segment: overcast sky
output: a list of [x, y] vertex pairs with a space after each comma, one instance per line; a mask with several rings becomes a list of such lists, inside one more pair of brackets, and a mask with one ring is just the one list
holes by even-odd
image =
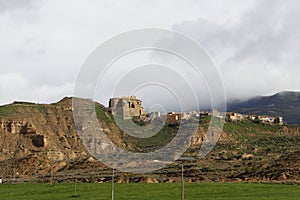
[[[223, 81], [228, 99], [243, 99], [259, 95], [267, 95], [286, 90], [300, 90], [300, 1], [294, 0], [279, 1], [275, 0], [214, 0], [188, 0], [184, 1], [170, 0], [131, 0], [127, 1], [117, 0], [64, 1], [58, 0], [0, 0], [0, 59], [1, 63], [0, 80], [0, 104], [10, 103], [17, 100], [44, 103], [55, 102], [66, 96], [72, 96], [75, 82], [81, 66], [90, 53], [103, 42], [115, 35], [138, 28], [151, 27], [169, 29], [178, 31], [192, 38], [204, 47], [219, 71]], [[95, 98], [105, 105], [108, 96]], [[148, 102], [147, 106], [154, 104], [156, 102]]]

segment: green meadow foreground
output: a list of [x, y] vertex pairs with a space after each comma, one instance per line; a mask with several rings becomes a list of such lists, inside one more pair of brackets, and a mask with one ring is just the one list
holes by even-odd
[[[254, 199], [269, 200], [285, 200], [289, 199], [296, 200], [300, 200], [300, 185], [272, 184], [237, 183], [185, 183], [185, 199], [189, 200], [200, 199], [208, 200], [213, 199], [231, 199], [256, 200]], [[104, 200], [111, 199], [111, 184], [83, 183], [76, 183], [76, 196], [74, 196], [74, 183], [64, 183], [56, 184], [52, 187], [48, 184], [27, 184], [4, 184], [0, 185], [0, 199], [11, 200], [19, 199], [20, 200], [45, 200], [51, 199], [60, 200], [71, 199]], [[115, 199], [119, 200], [123, 199], [146, 200], [160, 199], [165, 200], [181, 199], [181, 184], [177, 183], [144, 184], [139, 184], [131, 183], [129, 184], [115, 184]]]

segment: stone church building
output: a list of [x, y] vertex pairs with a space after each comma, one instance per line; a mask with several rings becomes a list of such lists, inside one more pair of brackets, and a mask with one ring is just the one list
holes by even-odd
[[147, 114], [142, 106], [142, 101], [136, 98], [136, 96], [129, 96], [131, 97], [112, 98], [109, 101], [109, 108], [112, 114], [118, 116], [122, 117], [124, 119], [128, 119], [137, 116], [142, 116]]

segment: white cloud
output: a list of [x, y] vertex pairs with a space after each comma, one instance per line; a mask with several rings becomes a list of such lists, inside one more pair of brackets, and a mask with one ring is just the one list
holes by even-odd
[[[0, 27], [0, 36], [1, 40], [0, 51], [0, 95], [0, 105], [15, 100], [25, 100], [37, 102], [51, 102], [72, 94], [75, 80], [81, 65], [93, 49], [106, 40], [119, 33], [143, 27], [172, 28], [190, 36], [206, 48], [216, 63], [222, 75], [228, 95], [232, 98], [244, 98], [256, 95], [268, 94], [283, 90], [300, 90], [300, 84], [298, 76], [299, 70], [300, 27], [300, 4], [297, 0], [281, 1], [258, 0], [202, 1], [191, 0], [185, 1], [175, 1], [171, 0], [163, 1], [157, 0], [153, 1], [139, 0], [123, 1], [119, 0], [64, 1], [53, 0], [35, 1], [8, 1], [0, 0]], [[9, 86], [14, 89], [8, 91]]]
[[44, 103], [55, 102], [59, 100], [65, 96], [72, 96], [73, 84], [66, 83], [59, 85], [36, 84], [30, 81], [27, 77], [17, 73], [4, 73], [0, 75], [0, 90], [1, 102], [5, 104], [11, 103], [14, 101], [22, 101], [37, 102]]

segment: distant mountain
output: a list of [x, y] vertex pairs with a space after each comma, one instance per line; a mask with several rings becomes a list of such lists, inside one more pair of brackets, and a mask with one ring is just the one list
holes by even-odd
[[257, 97], [250, 99], [246, 101], [238, 102], [231, 102], [228, 106], [228, 111], [232, 111], [239, 112], [245, 114], [271, 115], [272, 116], [282, 116], [285, 122], [289, 124], [300, 124], [300, 92], [294, 92], [284, 91], [286, 92], [281, 92], [271, 96], [265, 96]]

